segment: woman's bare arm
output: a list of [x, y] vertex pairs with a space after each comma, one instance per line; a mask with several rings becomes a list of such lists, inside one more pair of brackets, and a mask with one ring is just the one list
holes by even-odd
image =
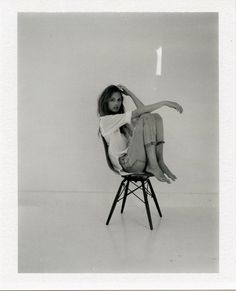
[[184, 112], [182, 106], [175, 102], [169, 101], [162, 101], [153, 104], [147, 105], [142, 106], [144, 107], [138, 108], [136, 110], [132, 111], [132, 118], [136, 118], [142, 115], [143, 114], [152, 112], [164, 106], [166, 106], [172, 108], [176, 110], [180, 113]]
[[136, 110], [132, 111], [132, 117], [133, 119], [138, 117], [142, 115], [143, 114], [152, 112], [164, 106], [166, 106], [175, 109], [180, 113], [184, 112], [182, 106], [175, 102], [169, 101], [163, 101], [148, 105], [144, 105], [128, 88], [120, 84], [116, 86], [122, 91], [123, 95], [124, 94], [131, 97], [135, 104], [137, 108]]

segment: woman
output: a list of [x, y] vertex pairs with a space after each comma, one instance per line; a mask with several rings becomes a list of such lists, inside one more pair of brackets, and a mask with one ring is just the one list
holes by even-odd
[[[145, 172], [153, 174], [159, 181], [170, 183], [170, 179], [175, 182], [176, 177], [168, 168], [165, 163], [163, 157], [163, 146], [164, 142], [163, 129], [163, 122], [160, 115], [152, 112], [164, 106], [176, 109], [178, 112], [182, 113], [183, 109], [178, 103], [169, 101], [163, 101], [148, 105], [144, 105], [132, 92], [122, 85], [109, 85], [101, 94], [98, 101], [98, 114], [100, 115], [99, 126], [99, 130], [107, 146], [107, 157], [113, 169], [118, 172], [123, 170], [130, 173], [140, 173]], [[138, 109], [125, 112], [123, 101], [123, 95], [130, 96]]]

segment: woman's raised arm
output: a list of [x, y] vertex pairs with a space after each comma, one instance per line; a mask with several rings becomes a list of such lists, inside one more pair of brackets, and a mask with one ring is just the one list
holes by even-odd
[[180, 113], [184, 112], [182, 106], [177, 103], [178, 102], [167, 101], [163, 101], [148, 105], [144, 105], [128, 88], [120, 84], [116, 86], [122, 91], [123, 95], [124, 94], [131, 97], [137, 108], [136, 110], [132, 111], [132, 118], [136, 118], [142, 115], [143, 114], [152, 112], [164, 106], [166, 106], [175, 109]]
[[116, 86], [122, 91], [123, 95], [124, 94], [131, 97], [131, 98], [135, 104], [137, 108], [141, 108], [141, 107], [145, 106], [134, 93], [133, 93], [126, 87], [120, 84]]

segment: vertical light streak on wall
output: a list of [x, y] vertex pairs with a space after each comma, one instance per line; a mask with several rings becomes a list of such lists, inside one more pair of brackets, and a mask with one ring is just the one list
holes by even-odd
[[156, 72], [156, 75], [160, 76], [162, 71], [162, 47], [161, 47], [156, 50], [157, 56]]

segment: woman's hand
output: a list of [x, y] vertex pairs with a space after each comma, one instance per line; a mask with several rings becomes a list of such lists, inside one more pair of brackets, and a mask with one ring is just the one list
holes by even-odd
[[125, 85], [118, 84], [117, 87], [121, 90], [123, 94], [129, 96], [130, 94], [129, 95], [130, 92], [127, 87], [123, 86]]
[[121, 90], [122, 94], [123, 94], [130, 97], [133, 101], [137, 108], [140, 108], [144, 106], [144, 104], [140, 101], [138, 97], [126, 87], [124, 85], [118, 84], [117, 87]]
[[172, 108], [176, 109], [179, 113], [182, 113], [183, 111], [183, 109], [181, 105], [180, 105], [176, 102], [168, 101], [164, 101], [164, 105], [169, 107]]

